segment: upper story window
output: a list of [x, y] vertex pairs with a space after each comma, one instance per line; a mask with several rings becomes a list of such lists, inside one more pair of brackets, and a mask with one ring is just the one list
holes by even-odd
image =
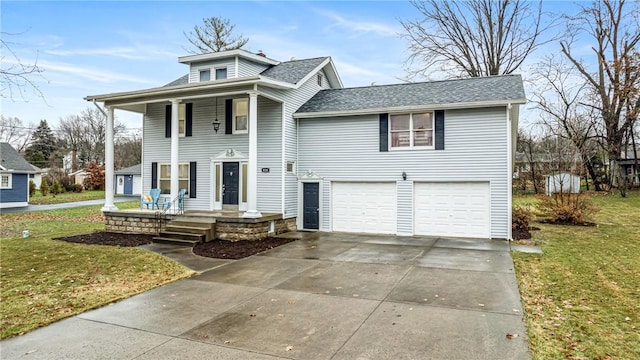
[[430, 111], [425, 113], [415, 113], [391, 115], [390, 120], [391, 148], [428, 148], [433, 147], [433, 115]]
[[220, 80], [227, 79], [227, 69], [226, 67], [224, 68], [219, 68], [215, 69], [215, 80]]
[[179, 127], [178, 125], [179, 132], [179, 136], [184, 138], [185, 134], [185, 130], [186, 126], [185, 127], [186, 121], [186, 104], [184, 103], [180, 103], [178, 107], [179, 110], [178, 113]]
[[233, 114], [232, 119], [233, 133], [248, 133], [248, 99], [244, 98], [242, 99], [233, 99]]
[[321, 86], [322, 88], [323, 82], [323, 75], [320, 73], [318, 73], [317, 76], [317, 80], [318, 86]]
[[208, 70], [200, 70], [199, 73], [199, 81], [202, 82], [211, 80], [211, 71], [207, 69]]
[[0, 188], [7, 189], [11, 188], [12, 186], [12, 175], [10, 174], [1, 174], [0, 177]]

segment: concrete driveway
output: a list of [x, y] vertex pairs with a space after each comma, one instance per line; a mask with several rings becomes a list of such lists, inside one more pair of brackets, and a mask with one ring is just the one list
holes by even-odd
[[[467, 240], [323, 233], [294, 233], [288, 236], [303, 238], [260, 255], [237, 261], [210, 260], [206, 266], [213, 268], [189, 279], [175, 282], [105, 307], [70, 318], [21, 336], [0, 342], [2, 359], [46, 359], [63, 358], [86, 359], [187, 359], [192, 358], [227, 359], [529, 359], [522, 311], [508, 243], [503, 241]], [[518, 334], [509, 340], [506, 334]]]

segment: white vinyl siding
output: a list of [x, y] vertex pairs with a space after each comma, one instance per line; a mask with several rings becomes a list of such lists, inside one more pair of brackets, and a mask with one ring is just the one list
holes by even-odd
[[415, 183], [414, 194], [415, 214], [414, 212], [415, 222], [414, 231], [416, 235], [486, 238], [490, 238], [490, 187], [488, 182], [430, 182], [426, 183]]
[[396, 182], [390, 182], [380, 183], [376, 182], [333, 182], [331, 199], [332, 209], [332, 231], [368, 233], [384, 233], [391, 234], [396, 233], [397, 226], [396, 221]]
[[[266, 65], [257, 63], [243, 58], [238, 58], [238, 77], [256, 76], [265, 70], [270, 66]], [[232, 72], [228, 72], [228, 76], [232, 76]]]
[[[312, 170], [324, 179], [325, 184], [335, 181], [401, 181], [403, 170], [407, 175], [407, 180], [416, 182], [437, 181], [474, 181], [490, 182], [491, 238], [507, 238], [510, 225], [508, 221], [508, 181], [506, 114], [505, 107], [450, 110], [445, 111], [445, 150], [424, 149], [379, 152], [379, 115], [373, 115], [299, 120], [299, 153], [297, 166], [301, 171]], [[330, 230], [329, 213], [324, 213], [320, 230]], [[330, 189], [325, 187], [323, 204], [328, 205]], [[401, 218], [397, 222], [404, 224], [413, 220]], [[406, 211], [399, 211], [398, 216], [408, 216]], [[325, 211], [329, 211], [330, 207], [324, 206]]]

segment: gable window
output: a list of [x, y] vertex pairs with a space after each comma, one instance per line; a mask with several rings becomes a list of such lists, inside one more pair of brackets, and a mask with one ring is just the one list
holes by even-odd
[[12, 175], [10, 174], [1, 174], [0, 177], [0, 188], [4, 189], [8, 189], [12, 188]]
[[233, 133], [248, 133], [248, 99], [233, 99], [233, 115], [232, 119]]
[[211, 71], [207, 69], [208, 70], [200, 70], [199, 73], [199, 80], [200, 82], [209, 81], [211, 78]]
[[390, 115], [390, 128], [391, 148], [429, 148], [433, 147], [433, 115], [430, 111], [425, 113], [414, 113]]
[[[170, 194], [171, 182], [171, 164], [159, 164], [159, 186], [162, 194]], [[189, 163], [179, 163], [179, 189], [187, 189], [187, 192], [189, 192], [189, 177], [190, 173], [189, 168]]]
[[323, 75], [319, 73], [317, 75], [317, 80], [318, 86], [321, 86], [322, 88], [323, 80]]
[[226, 67], [224, 68], [219, 68], [215, 69], [215, 80], [220, 80], [227, 79], [227, 69]]

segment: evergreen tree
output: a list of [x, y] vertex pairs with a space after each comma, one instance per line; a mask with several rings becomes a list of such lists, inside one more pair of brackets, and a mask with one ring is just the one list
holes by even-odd
[[32, 164], [42, 168], [50, 167], [51, 160], [54, 160], [52, 155], [58, 150], [58, 141], [46, 120], [41, 120], [39, 125], [32, 134], [30, 146], [25, 150], [26, 158]]

